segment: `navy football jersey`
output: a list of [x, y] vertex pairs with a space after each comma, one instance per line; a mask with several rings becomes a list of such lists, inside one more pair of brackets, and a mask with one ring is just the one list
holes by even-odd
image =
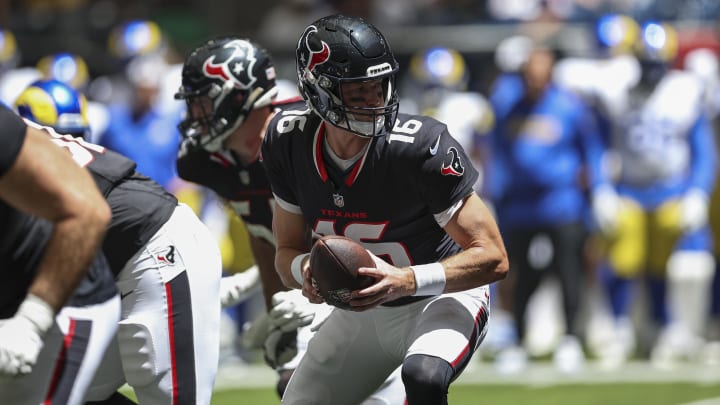
[[117, 275], [127, 262], [169, 219], [178, 203], [177, 199], [157, 183], [136, 171], [136, 162], [106, 148], [69, 135], [59, 135], [44, 127], [38, 127], [44, 129], [52, 138], [55, 143], [69, 150], [76, 162], [89, 170], [112, 210], [112, 219], [103, 243], [103, 250], [113, 274]]
[[[272, 206], [274, 202], [270, 186], [261, 162], [257, 160], [247, 165], [242, 164], [232, 151], [225, 150], [211, 154], [202, 148], [193, 145], [190, 140], [185, 140], [181, 146], [177, 161], [177, 168], [178, 174], [182, 179], [205, 186], [212, 190], [220, 197], [228, 202], [235, 212], [245, 223], [249, 233], [256, 237], [262, 238], [274, 245], [274, 239], [272, 235]], [[297, 98], [274, 103], [273, 107], [279, 112], [297, 107]]]
[[[53, 228], [49, 221], [21, 212], [0, 200], [0, 223], [3, 231], [0, 237], [0, 275], [3, 281], [0, 285], [0, 319], [11, 317], [24, 299], [37, 271], [37, 267], [42, 258]], [[103, 302], [112, 297], [117, 292], [114, 281], [107, 269], [107, 263], [102, 255], [98, 255], [88, 273], [70, 299], [70, 305], [85, 305]], [[16, 160], [25, 138], [26, 125], [21, 118], [5, 107], [0, 107], [0, 170], [0, 177], [6, 173]]]
[[361, 243], [372, 252], [397, 266], [430, 263], [458, 252], [460, 248], [444, 231], [435, 218], [471, 194], [478, 175], [459, 143], [449, 134], [445, 125], [429, 117], [400, 114], [392, 132], [385, 136], [374, 138], [364, 154], [347, 171], [341, 171], [326, 155], [324, 149], [325, 123], [302, 103], [275, 116], [270, 124], [262, 148], [262, 157], [277, 203], [291, 211], [301, 213], [316, 235], [338, 234], [349, 237]]

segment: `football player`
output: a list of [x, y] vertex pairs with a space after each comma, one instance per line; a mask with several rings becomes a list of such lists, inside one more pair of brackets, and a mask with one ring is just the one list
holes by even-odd
[[120, 299], [104, 258], [101, 254], [93, 260], [111, 217], [110, 209], [87, 172], [81, 169], [39, 129], [28, 125], [4, 105], [0, 110], [0, 210], [4, 231], [0, 239], [0, 259], [3, 282], [0, 288], [0, 404], [42, 404], [46, 403], [81, 404], [96, 369], [117, 328]]
[[208, 230], [187, 206], [178, 203], [177, 199], [158, 184], [136, 171], [136, 163], [105, 148], [85, 141], [82, 136], [88, 132], [84, 96], [58, 80], [41, 80], [28, 87], [15, 102], [20, 115], [39, 124], [56, 129], [49, 132], [54, 142], [68, 150], [76, 161], [90, 171], [110, 206], [113, 216], [102, 246], [121, 295], [121, 314], [116, 341], [107, 352], [88, 393], [87, 400], [94, 401], [119, 398], [115, 391], [126, 382], [132, 387], [140, 403], [164, 405], [183, 403], [209, 404], [218, 363], [220, 303], [218, 296], [221, 267], [219, 250]]
[[[228, 203], [243, 221], [250, 236], [250, 245], [262, 287], [268, 314], [255, 322], [253, 327], [245, 333], [244, 340], [250, 347], [264, 347], [266, 360], [280, 375], [277, 386], [278, 394], [282, 396], [285, 386], [313, 333], [310, 329], [322, 321], [329, 308], [311, 304], [297, 291], [286, 291], [274, 267], [275, 241], [272, 231], [274, 200], [259, 154], [260, 147], [268, 120], [275, 115], [297, 108], [300, 98], [276, 101], [278, 90], [275, 69], [269, 53], [253, 41], [235, 37], [224, 37], [210, 40], [195, 49], [186, 59], [182, 74], [182, 86], [176, 96], [187, 102], [187, 117], [179, 126], [183, 139], [177, 161], [178, 172], [181, 178], [209, 187]], [[237, 280], [237, 284], [226, 283], [223, 289], [224, 305], [240, 302], [246, 296], [243, 292], [253, 287], [243, 273], [223, 279], [227, 281]], [[373, 395], [389, 403], [401, 402], [405, 397], [398, 374]]]
[[[577, 95], [555, 84], [551, 79], [556, 55], [542, 44], [534, 44], [526, 61], [519, 70], [520, 87], [496, 86], [490, 98], [497, 116], [497, 124], [492, 137], [492, 177], [488, 186], [508, 248], [510, 260], [517, 268], [513, 289], [513, 312], [518, 346], [528, 345], [529, 301], [548, 274], [556, 274], [562, 293], [563, 336], [555, 348], [552, 360], [561, 372], [575, 373], [584, 363], [578, 319], [583, 287], [583, 253], [586, 237], [585, 215], [587, 208], [586, 191], [608, 183], [601, 170], [601, 160], [604, 147], [591, 110]], [[503, 366], [505, 356], [512, 359], [521, 347], [516, 346], [498, 358], [498, 366]]]
[[271, 119], [260, 151], [275, 199], [273, 225], [276, 247], [275, 265], [285, 285], [300, 290], [312, 303], [324, 302], [312, 286], [308, 257], [313, 235], [337, 234], [352, 238], [376, 255], [377, 268], [359, 268], [358, 273], [375, 278], [373, 286], [352, 292], [352, 310], [335, 309], [313, 337], [286, 390], [282, 403], [336, 404], [360, 402], [400, 365], [408, 404], [446, 404], [448, 388], [466, 366], [486, 333], [489, 295], [488, 284], [505, 277], [508, 268], [507, 255], [493, 216], [472, 188], [479, 176], [462, 147], [448, 132], [445, 125], [429, 117], [399, 114], [396, 84], [398, 64], [384, 36], [364, 19], [334, 15], [319, 19], [304, 30], [297, 44], [296, 59], [299, 88], [305, 102], [294, 103]]
[[[711, 125], [704, 111], [704, 93], [701, 83], [689, 73], [671, 69], [678, 52], [678, 35], [672, 26], [654, 21], [637, 24], [627, 17], [614, 17], [629, 26], [630, 54], [613, 58], [626, 74], [617, 76], [593, 75], [594, 81], [585, 87], [590, 93], [604, 122], [606, 137], [611, 149], [608, 160], [616, 185], [595, 194], [592, 207], [595, 219], [607, 242], [607, 258], [603, 278], [617, 328], [615, 340], [601, 355], [609, 360], [609, 364], [620, 364], [635, 353], [634, 326], [630, 320], [635, 280], [645, 280], [650, 301], [650, 321], [653, 326], [662, 329], [652, 354], [654, 363], [665, 366], [676, 359], [693, 357], [700, 346], [697, 339], [703, 323], [701, 314], [707, 306], [710, 282], [714, 269], [710, 232], [708, 226], [708, 204], [716, 176], [716, 152]], [[601, 23], [598, 35], [617, 30], [603, 30]]]

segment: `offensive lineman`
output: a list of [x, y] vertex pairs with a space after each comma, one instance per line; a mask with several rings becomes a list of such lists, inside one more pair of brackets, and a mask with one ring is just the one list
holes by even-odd
[[[51, 134], [55, 142], [68, 149], [76, 161], [90, 171], [110, 206], [113, 214], [102, 248], [121, 295], [121, 315], [116, 339], [107, 352], [88, 393], [87, 400], [108, 404], [131, 403], [115, 391], [127, 382], [132, 387], [141, 404], [169, 405], [190, 403], [209, 404], [218, 363], [220, 302], [218, 298], [221, 268], [220, 253], [210, 233], [189, 208], [155, 182], [136, 171], [136, 163], [123, 156], [82, 139], [89, 131], [84, 96], [58, 80], [43, 80], [32, 83], [18, 98], [15, 105], [21, 116], [68, 135]], [[46, 114], [52, 110], [59, 114]]]
[[38, 128], [27, 124], [5, 107], [0, 107], [0, 221], [3, 225], [3, 234], [0, 238], [0, 271], [3, 275], [3, 282], [0, 286], [0, 403], [24, 405], [55, 403], [74, 405], [83, 403], [86, 390], [102, 357], [117, 328], [120, 300], [103, 256], [99, 255], [93, 260], [110, 219], [110, 211], [87, 172], [82, 170]]

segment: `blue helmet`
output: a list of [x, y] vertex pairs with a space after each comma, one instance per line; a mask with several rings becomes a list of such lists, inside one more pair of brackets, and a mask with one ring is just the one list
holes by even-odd
[[88, 66], [84, 59], [80, 56], [75, 54], [64, 52], [60, 52], [47, 55], [40, 59], [37, 65], [38, 70], [40, 71], [45, 79], [54, 79], [59, 80], [71, 86], [76, 89], [83, 89], [88, 84], [89, 80]]
[[414, 54], [410, 62], [410, 74], [417, 83], [429, 88], [437, 87], [451, 90], [466, 91], [469, 81], [469, 72], [464, 58], [461, 53], [454, 49], [439, 46], [426, 49]]
[[166, 42], [162, 31], [157, 23], [149, 20], [130, 20], [115, 27], [110, 34], [108, 41], [108, 47], [111, 54], [120, 60], [126, 62], [138, 56], [153, 54], [162, 54], [165, 52]]
[[608, 56], [623, 54], [630, 54], [634, 53], [640, 34], [640, 27], [636, 20], [627, 15], [619, 14], [607, 14], [600, 17], [597, 21], [595, 27], [595, 37], [600, 51]]
[[53, 128], [56, 132], [84, 138], [89, 134], [89, 124], [87, 116], [87, 101], [83, 95], [68, 85], [58, 80], [52, 79], [48, 80], [39, 80], [34, 82], [25, 89], [16, 100], [15, 107], [19, 115], [36, 123]]

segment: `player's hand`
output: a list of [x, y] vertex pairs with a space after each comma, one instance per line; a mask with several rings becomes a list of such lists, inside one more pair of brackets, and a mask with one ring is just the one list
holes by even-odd
[[297, 329], [287, 332], [285, 332], [277, 328], [273, 328], [264, 343], [264, 357], [267, 364], [274, 369], [275, 369], [293, 359], [298, 354], [297, 343]]
[[358, 269], [358, 274], [372, 277], [375, 279], [375, 283], [364, 289], [352, 292], [350, 303], [353, 311], [364, 311], [375, 307], [383, 303], [414, 294], [414, 275], [410, 269], [401, 269], [390, 264], [368, 251], [375, 262], [377, 268], [368, 268], [362, 267]]
[[264, 314], [251, 323], [246, 323], [243, 328], [241, 344], [246, 348], [255, 350], [262, 349], [266, 363], [274, 369], [292, 359], [297, 353], [297, 331], [284, 332], [278, 328], [273, 327], [267, 314]]
[[304, 267], [302, 271], [303, 278], [302, 293], [310, 302], [316, 304], [320, 304], [325, 302], [324, 298], [320, 295], [312, 278], [311, 271], [308, 267]]
[[43, 344], [43, 338], [54, 322], [54, 311], [45, 301], [33, 295], [29, 295], [19, 308], [15, 316], [5, 321], [0, 324], [0, 374], [8, 376], [17, 376], [31, 373]]
[[707, 225], [709, 213], [709, 199], [707, 195], [704, 191], [697, 189], [690, 189], [683, 197], [680, 203], [682, 227], [685, 231], [692, 232], [696, 231]]
[[259, 272], [257, 266], [252, 266], [243, 272], [234, 274], [230, 276], [222, 277], [220, 284], [220, 299], [223, 308], [235, 305], [243, 301], [255, 291], [260, 285]]
[[272, 326], [286, 332], [292, 331], [304, 326], [311, 324], [315, 316], [315, 304], [310, 303], [308, 299], [304, 297], [301, 291], [296, 290], [276, 292], [271, 298], [273, 306], [269, 313], [270, 322]]
[[597, 188], [593, 194], [592, 199], [592, 210], [594, 219], [601, 232], [607, 235], [615, 232], [617, 228], [617, 223], [621, 205], [620, 197], [617, 194], [608, 184]]

